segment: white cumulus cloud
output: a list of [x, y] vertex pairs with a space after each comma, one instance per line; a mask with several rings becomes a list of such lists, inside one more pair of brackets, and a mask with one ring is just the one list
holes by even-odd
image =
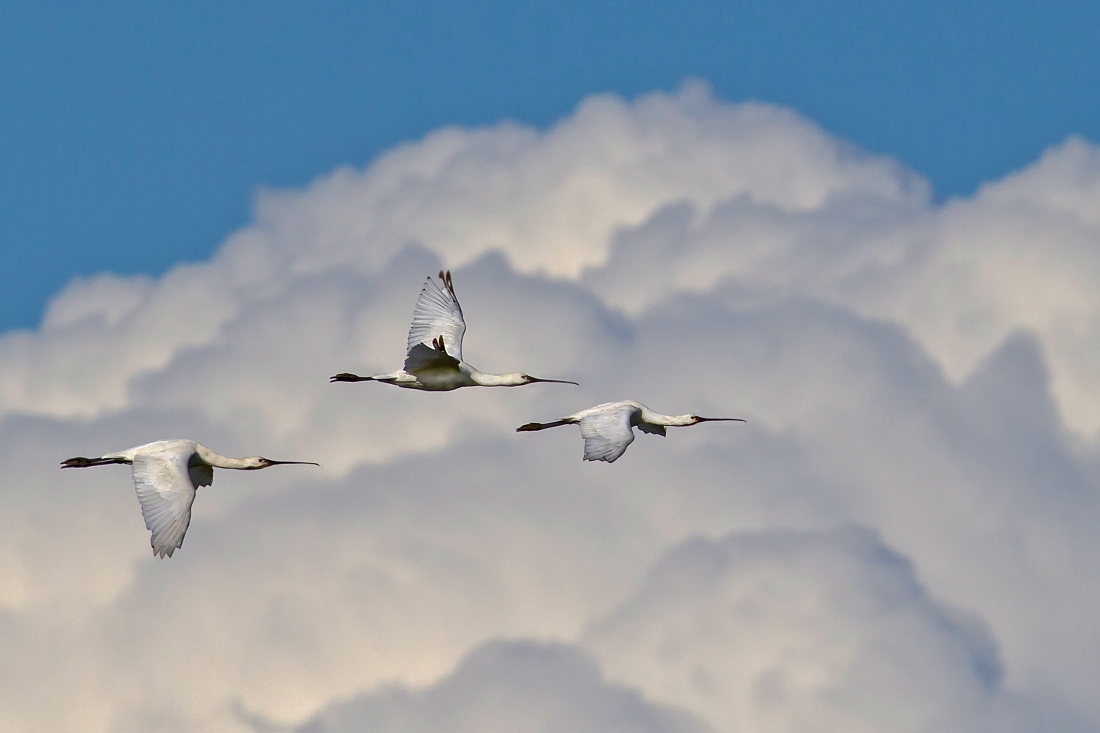
[[577, 733], [707, 733], [709, 728], [681, 711], [655, 705], [632, 691], [603, 682], [597, 665], [574, 647], [523, 642], [493, 642], [473, 651], [453, 673], [426, 690], [388, 689], [333, 706], [299, 728], [300, 733], [349, 733], [366, 730], [382, 733], [426, 733], [440, 730], [475, 733], [555, 733], [562, 730]]
[[[864, 154], [789, 110], [759, 103], [727, 104], [692, 84], [629, 101], [600, 94], [546, 131], [511, 124], [443, 130], [389, 152], [363, 170], [338, 169], [302, 190], [261, 192], [253, 220], [205, 262], [181, 265], [158, 279], [99, 274], [72, 283], [52, 301], [40, 329], [0, 335], [0, 731], [192, 731], [422, 729], [453, 719], [457, 729], [733, 730], [764, 733], [812, 730], [1100, 730], [1093, 682], [1100, 673], [1100, 537], [1094, 529], [1100, 510], [1100, 390], [1096, 386], [1100, 153], [1074, 138], [972, 196], [935, 204], [924, 181], [888, 159]], [[221, 471], [198, 495], [186, 544], [170, 561], [154, 561], [126, 467], [59, 471], [58, 461], [181, 436], [226, 453], [323, 463], [250, 472]], [[398, 369], [413, 304], [425, 276], [450, 267], [469, 324], [463, 354], [480, 369], [577, 380], [582, 383], [422, 394], [377, 384], [328, 384], [330, 374]], [[518, 436], [513, 429], [614, 399], [637, 399], [659, 411], [747, 418], [642, 436], [615, 465], [584, 464], [575, 427]]]
[[852, 528], [827, 532], [772, 531], [729, 536], [718, 542], [696, 538], [668, 552], [635, 595], [589, 634], [588, 642], [613, 678], [637, 686], [659, 700], [696, 711], [723, 731], [760, 730], [874, 731], [879, 732], [962, 730], [975, 731], [1040, 730], [1032, 711], [1001, 693], [1001, 665], [994, 642], [975, 620], [947, 611], [926, 594], [907, 563], [865, 531]]

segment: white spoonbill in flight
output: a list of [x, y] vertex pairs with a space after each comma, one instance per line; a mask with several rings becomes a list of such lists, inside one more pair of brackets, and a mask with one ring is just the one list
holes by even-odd
[[405, 388], [432, 391], [447, 391], [470, 386], [518, 386], [539, 382], [578, 384], [573, 381], [537, 378], [521, 373], [496, 375], [481, 372], [462, 359], [462, 340], [466, 328], [461, 308], [454, 291], [450, 272], [439, 271], [440, 286], [429, 276], [417, 301], [407, 341], [407, 356], [402, 370], [390, 373], [369, 376], [341, 373], [330, 378], [330, 382], [378, 381]]
[[151, 544], [154, 555], [170, 557], [181, 546], [190, 521], [191, 508], [198, 487], [212, 485], [213, 467], [244, 470], [256, 470], [274, 465], [297, 464], [320, 465], [312, 462], [296, 461], [277, 461], [257, 456], [238, 458], [224, 457], [193, 441], [180, 439], [154, 442], [115, 453], [109, 453], [97, 458], [75, 457], [61, 463], [62, 468], [86, 467], [114, 464], [132, 464], [132, 475], [147, 528], [151, 531]]
[[642, 432], [665, 436], [667, 426], [688, 426], [711, 421], [746, 421], [739, 418], [708, 418], [690, 414], [670, 416], [654, 412], [641, 403], [633, 401], [621, 401], [598, 405], [549, 423], [529, 423], [517, 428], [517, 432], [537, 431], [569, 424], [579, 424], [585, 446], [583, 460], [613, 462], [620, 457], [635, 438], [632, 427], [637, 426]]

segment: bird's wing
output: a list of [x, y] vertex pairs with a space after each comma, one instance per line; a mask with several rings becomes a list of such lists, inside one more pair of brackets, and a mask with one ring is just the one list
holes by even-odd
[[584, 460], [591, 461], [602, 460], [610, 463], [620, 457], [635, 437], [630, 424], [630, 411], [626, 408], [602, 412], [581, 419], [580, 426], [581, 434], [585, 441]]
[[665, 426], [652, 423], [640, 422], [637, 425], [638, 429], [643, 432], [662, 436], [666, 436], [666, 430]]
[[191, 455], [178, 453], [163, 455], [136, 455], [133, 460], [133, 476], [138, 497], [147, 528], [151, 531], [151, 545], [155, 555], [171, 557], [175, 549], [181, 546], [190, 521], [191, 508], [196, 492], [196, 485], [209, 485], [212, 478], [212, 468], [204, 465], [192, 467], [188, 465]]
[[455, 371], [459, 365], [459, 360], [449, 354], [445, 350], [424, 344], [417, 344], [410, 349], [405, 361], [403, 369], [409, 374], [420, 375], [433, 371]]
[[442, 337], [448, 355], [462, 361], [462, 340], [466, 328], [461, 308], [453, 289], [450, 273], [439, 272], [441, 284], [437, 284], [431, 277], [428, 278], [421, 292], [414, 311], [413, 319], [407, 342], [407, 353], [411, 354], [412, 350], [419, 344], [429, 344], [438, 337]]

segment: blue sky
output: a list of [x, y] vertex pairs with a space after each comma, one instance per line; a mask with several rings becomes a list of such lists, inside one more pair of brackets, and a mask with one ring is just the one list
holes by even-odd
[[707, 80], [721, 99], [755, 99], [787, 105], [863, 149], [891, 155], [931, 180], [938, 197], [969, 194], [980, 183], [1018, 168], [1070, 134], [1100, 139], [1099, 67], [1094, 44], [1100, 33], [1100, 7], [1089, 2], [789, 2], [508, 2], [147, 4], [111, 2], [79, 5], [4, 3], [0, 8], [0, 259], [6, 285], [0, 296], [0, 329], [35, 326], [47, 299], [73, 276], [103, 271], [160, 273], [177, 261], [203, 259], [231, 231], [246, 222], [253, 193], [258, 186], [299, 186], [341, 164], [362, 165], [387, 148], [447, 124], [477, 125], [509, 117], [542, 127], [567, 114], [588, 94], [607, 90], [629, 97], [656, 89], [673, 89], [687, 76]]

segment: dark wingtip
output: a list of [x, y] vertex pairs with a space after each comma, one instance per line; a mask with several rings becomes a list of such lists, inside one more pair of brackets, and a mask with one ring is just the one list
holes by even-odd
[[454, 291], [452, 277], [450, 269], [445, 271], [441, 269], [438, 275], [442, 285], [448, 290], [452, 298], [456, 298]]
[[341, 373], [330, 377], [330, 383], [339, 382], [348, 382], [369, 381], [370, 378], [366, 377], [361, 377], [351, 373]]

